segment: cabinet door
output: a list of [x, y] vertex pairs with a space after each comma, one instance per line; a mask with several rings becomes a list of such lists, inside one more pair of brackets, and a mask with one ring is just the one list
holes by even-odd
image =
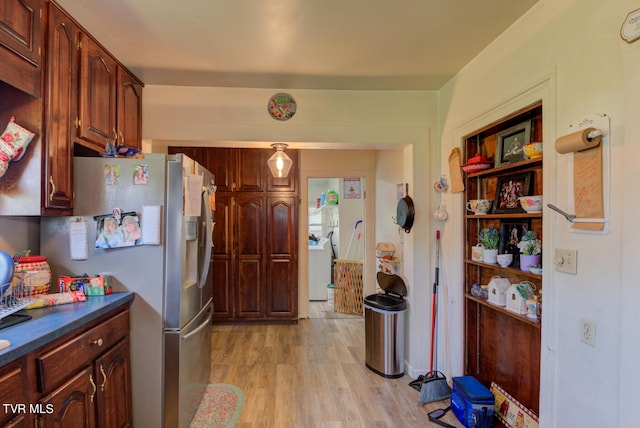
[[92, 428], [96, 426], [95, 415], [95, 395], [97, 391], [96, 381], [93, 375], [91, 366], [88, 366], [82, 370], [49, 395], [44, 398], [38, 403], [42, 410], [39, 416], [41, 423], [39, 426], [43, 428], [53, 427], [84, 428]]
[[76, 46], [80, 31], [73, 21], [51, 3], [49, 7], [48, 53], [46, 87], [45, 99], [46, 103], [46, 142], [44, 149], [46, 154], [45, 171], [46, 192], [43, 192], [43, 206], [45, 210], [52, 209], [71, 209], [73, 205], [73, 187], [72, 170], [73, 148], [72, 139], [75, 131], [73, 120], [76, 116], [77, 100], [77, 86], [78, 56]]
[[232, 205], [232, 197], [228, 195], [218, 194], [216, 197], [216, 209], [214, 215], [215, 224], [213, 236], [213, 240], [212, 263], [210, 271], [212, 276], [214, 310], [213, 319], [230, 319], [235, 315], [233, 271], [234, 272], [232, 215], [231, 211]]
[[267, 288], [266, 296], [267, 300], [267, 316], [271, 318], [285, 317], [289, 319], [297, 316], [297, 234], [297, 197], [270, 197], [268, 201], [267, 225], [268, 231], [267, 243], [268, 247], [268, 261]]
[[266, 155], [271, 151], [260, 149], [236, 149], [235, 176], [235, 191], [248, 192], [256, 192], [265, 190], [265, 170], [268, 169], [266, 163], [268, 158]]
[[2, 0], [2, 7], [0, 7], [0, 79], [19, 89], [37, 97], [41, 96], [41, 64], [43, 36], [43, 0]]
[[12, 418], [13, 421], [20, 417], [20, 409], [18, 406], [28, 403], [27, 390], [28, 392], [25, 371], [26, 360], [23, 358], [15, 362], [8, 364], [0, 369], [0, 403], [4, 404], [0, 408], [0, 423], [3, 427], [6, 421]]
[[94, 375], [97, 385], [97, 405], [98, 425], [102, 428], [123, 428], [132, 426], [132, 397], [130, 377], [130, 351], [129, 340], [125, 339], [102, 356], [94, 364]]
[[118, 143], [137, 148], [142, 148], [142, 85], [124, 69], [118, 66], [117, 77], [117, 119]]
[[203, 164], [208, 170], [214, 174], [216, 187], [218, 192], [229, 192], [233, 191], [234, 180], [235, 176], [235, 156], [237, 149], [225, 148], [206, 148], [205, 160]]
[[266, 226], [265, 217], [265, 198], [260, 196], [240, 195], [235, 197], [234, 216], [234, 223], [236, 243], [235, 260], [237, 275], [235, 279], [238, 289], [238, 311], [237, 316], [241, 318], [259, 318], [265, 316], [264, 252], [266, 235], [265, 230]]
[[81, 46], [81, 65], [79, 102], [80, 108], [78, 135], [81, 140], [81, 143], [97, 151], [103, 152], [108, 139], [114, 139], [116, 130], [116, 96], [117, 68], [115, 60], [90, 37], [83, 35]]

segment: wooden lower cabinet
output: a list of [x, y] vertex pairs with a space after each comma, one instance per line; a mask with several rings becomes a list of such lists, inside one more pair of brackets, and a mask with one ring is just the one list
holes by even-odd
[[96, 389], [96, 380], [93, 374], [93, 370], [91, 366], [86, 366], [62, 385], [51, 393], [39, 401], [41, 412], [37, 417], [39, 421], [38, 426], [43, 428], [50, 427], [62, 427], [87, 428], [96, 427], [95, 405], [94, 405]]
[[129, 339], [127, 338], [100, 357], [94, 364], [94, 376], [97, 380], [96, 407], [99, 427], [132, 427], [132, 405], [130, 350]]
[[0, 426], [28, 426], [65, 428], [118, 428], [131, 427], [133, 422], [131, 383], [131, 365], [129, 335], [129, 309], [106, 313], [101, 319], [76, 329], [51, 343], [33, 351], [18, 360], [0, 368], [0, 398], [3, 403], [22, 404], [22, 408], [16, 406], [7, 412], [3, 407], [0, 419]]

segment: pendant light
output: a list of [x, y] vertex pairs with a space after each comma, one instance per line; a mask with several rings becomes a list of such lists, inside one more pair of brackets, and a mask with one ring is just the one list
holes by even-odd
[[276, 151], [268, 160], [267, 163], [271, 172], [274, 177], [287, 177], [288, 174], [292, 166], [293, 162], [283, 151], [287, 148], [287, 144], [281, 143], [275, 143], [271, 145]]

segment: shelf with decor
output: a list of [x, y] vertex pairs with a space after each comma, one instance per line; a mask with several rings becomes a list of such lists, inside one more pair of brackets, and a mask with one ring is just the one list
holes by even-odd
[[[540, 306], [533, 302], [541, 302], [543, 271], [530, 272], [530, 266], [541, 267], [539, 260], [520, 262], [522, 250], [540, 253], [542, 246], [542, 221], [543, 159], [541, 151], [542, 140], [542, 102], [537, 102], [463, 137], [464, 200], [466, 211], [463, 216], [464, 242], [465, 348], [465, 374], [474, 376], [488, 387], [493, 381], [536, 414], [539, 409], [541, 323], [539, 317]], [[506, 300], [506, 296], [516, 299], [520, 306]], [[482, 288], [486, 294], [472, 294]], [[522, 302], [528, 300], [524, 314]], [[498, 282], [504, 286], [499, 289], [494, 285]], [[486, 244], [480, 249], [480, 240]], [[487, 289], [494, 293], [487, 295]]]
[[540, 322], [536, 320], [532, 320], [525, 315], [520, 314], [510, 311], [504, 307], [495, 305], [480, 297], [476, 297], [470, 294], [465, 294], [465, 298], [478, 304], [484, 306], [493, 310], [501, 313], [507, 316], [515, 319], [521, 322], [528, 324], [536, 328], [540, 328]]

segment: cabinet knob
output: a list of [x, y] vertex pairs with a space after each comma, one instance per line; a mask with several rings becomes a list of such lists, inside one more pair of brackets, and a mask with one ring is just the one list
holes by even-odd
[[97, 338], [99, 339], [91, 340], [89, 344], [96, 345], [99, 347], [103, 345], [103, 339], [101, 338]]

